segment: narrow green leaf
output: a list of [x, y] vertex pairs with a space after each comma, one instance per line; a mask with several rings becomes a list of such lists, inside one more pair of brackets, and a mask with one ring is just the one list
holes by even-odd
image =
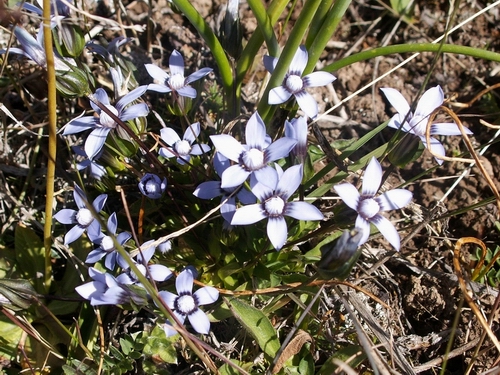
[[229, 300], [225, 298], [224, 300], [231, 310], [236, 319], [240, 322], [256, 341], [259, 346], [270, 358], [274, 358], [280, 347], [280, 343], [275, 330], [267, 316], [260, 310], [238, 299], [233, 299]]

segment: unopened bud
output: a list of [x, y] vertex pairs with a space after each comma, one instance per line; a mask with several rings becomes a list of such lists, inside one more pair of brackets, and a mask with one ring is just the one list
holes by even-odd
[[56, 87], [60, 94], [66, 97], [83, 97], [88, 95], [91, 91], [89, 85], [89, 81], [86, 75], [81, 71], [75, 68], [73, 70], [67, 71], [57, 71], [56, 80]]

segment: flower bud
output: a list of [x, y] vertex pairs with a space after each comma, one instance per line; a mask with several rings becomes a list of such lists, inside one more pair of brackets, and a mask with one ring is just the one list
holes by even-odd
[[13, 310], [24, 310], [29, 308], [32, 304], [37, 294], [30, 282], [22, 279], [0, 279], [0, 305], [4, 305]]
[[53, 30], [54, 42], [57, 50], [61, 56], [66, 56], [75, 57], [80, 56], [85, 46], [85, 40], [83, 32], [79, 26], [74, 25], [62, 22], [59, 28]]
[[146, 173], [140, 181], [138, 185], [140, 191], [144, 195], [151, 199], [157, 199], [161, 198], [166, 189], [167, 185], [167, 179], [165, 178], [162, 180], [156, 175], [150, 173]]
[[229, 0], [225, 16], [219, 30], [221, 42], [224, 49], [229, 55], [235, 59], [238, 59], [242, 51], [242, 36], [241, 25], [239, 17], [239, 0]]
[[60, 94], [66, 97], [82, 97], [86, 96], [91, 93], [89, 85], [89, 80], [86, 75], [86, 74], [74, 67], [73, 70], [67, 71], [56, 71], [56, 87]]
[[321, 247], [321, 258], [317, 265], [319, 274], [326, 279], [330, 279], [335, 278], [340, 280], [345, 279], [355, 264], [361, 252], [358, 244], [362, 236], [362, 232], [360, 228], [356, 228], [351, 230], [345, 230], [332, 248], [330, 243], [326, 244]]

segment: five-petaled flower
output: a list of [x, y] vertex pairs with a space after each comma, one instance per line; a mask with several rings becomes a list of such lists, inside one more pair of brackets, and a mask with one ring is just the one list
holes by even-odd
[[200, 155], [209, 151], [210, 151], [210, 146], [206, 144], [193, 144], [200, 133], [200, 125], [198, 121], [188, 127], [185, 132], [181, 140], [179, 136], [172, 128], [164, 128], [160, 130], [161, 138], [171, 148], [160, 148], [159, 153], [162, 157], [168, 158], [177, 157], [177, 162], [182, 165], [186, 164], [190, 161], [191, 155]]
[[[64, 244], [67, 245], [75, 241], [86, 231], [88, 236], [91, 241], [97, 240], [101, 234], [101, 227], [98, 221], [94, 217], [91, 211], [87, 207], [87, 199], [85, 194], [79, 186], [75, 185], [73, 194], [76, 205], [77, 203], [78, 210], [68, 209], [61, 209], [53, 218], [63, 224], [75, 224], [74, 227], [67, 232], [64, 239]], [[107, 194], [101, 194], [96, 198], [92, 204], [92, 206], [97, 213], [101, 211], [107, 199]]]
[[[89, 159], [94, 159], [102, 148], [110, 131], [116, 128], [118, 125], [113, 118], [91, 101], [90, 103], [97, 116], [85, 116], [74, 119], [67, 123], [64, 130], [63, 135], [75, 134], [89, 129], [93, 129], [86, 139], [84, 147], [86, 153]], [[95, 93], [94, 99], [103, 105], [123, 122], [145, 116], [149, 113], [149, 107], [144, 103], [140, 103], [127, 106], [132, 102], [139, 98], [146, 90], [147, 86], [140, 86], [123, 97], [117, 102], [115, 106], [111, 105], [107, 94], [104, 89], [98, 88]]]
[[[210, 321], [203, 311], [199, 309], [199, 306], [213, 303], [218, 299], [219, 293], [216, 288], [209, 286], [205, 286], [192, 293], [194, 277], [192, 268], [187, 268], [178, 275], [176, 282], [176, 288], [178, 295], [172, 293], [167, 291], [159, 291], [159, 296], [173, 312], [181, 323], [184, 323], [186, 316], [197, 333], [208, 334], [210, 327]], [[176, 331], [168, 323], [164, 325], [164, 329], [167, 336], [176, 335]]]
[[[426, 139], [426, 132], [429, 115], [444, 103], [444, 93], [439, 85], [429, 89], [421, 97], [417, 105], [414, 113], [411, 112], [410, 106], [401, 93], [395, 89], [391, 88], [380, 88], [390, 103], [398, 112], [390, 120], [388, 126], [397, 129], [416, 135], [421, 139], [425, 147], [429, 148]], [[432, 123], [430, 130], [430, 135], [460, 135], [462, 134], [457, 124], [453, 123]], [[436, 138], [430, 137], [432, 152], [437, 155], [445, 156], [445, 150], [443, 145]], [[444, 163], [442, 159], [435, 157], [436, 161], [440, 164]], [[466, 134], [473, 134], [468, 128], [464, 128]]]
[[[282, 85], [274, 88], [269, 93], [268, 103], [272, 105], [284, 103], [293, 95], [296, 99], [299, 106], [307, 116], [314, 119], [318, 113], [318, 106], [316, 100], [304, 89], [311, 87], [324, 86], [334, 81], [337, 78], [330, 73], [322, 71], [314, 72], [302, 77], [303, 72], [308, 62], [308, 53], [305, 46], [300, 46], [294, 56], [283, 81]], [[272, 73], [278, 63], [278, 59], [267, 55], [264, 58], [264, 64], [267, 70]]]
[[[242, 204], [251, 204], [256, 202], [256, 197], [249, 191], [243, 187], [235, 194], [231, 195], [237, 188], [227, 188], [225, 189], [221, 188], [221, 181], [207, 181], [200, 184], [193, 193], [196, 197], [203, 199], [211, 199], [218, 196], [222, 196], [222, 201], [228, 200], [220, 207], [222, 217], [230, 224], [236, 210], [236, 197]], [[217, 152], [213, 160], [214, 167], [218, 175], [221, 176], [226, 169], [230, 167], [230, 161], [221, 154]]]
[[78, 156], [83, 157], [83, 160], [77, 163], [76, 166], [78, 171], [81, 171], [87, 168], [89, 173], [90, 177], [100, 180], [106, 173], [106, 169], [101, 165], [95, 162], [95, 160], [99, 159], [102, 153], [102, 149], [93, 159], [89, 159], [86, 154], [84, 149], [80, 146], [72, 146], [73, 152]]
[[166, 189], [167, 185], [167, 181], [166, 177], [162, 180], [159, 176], [150, 173], [146, 173], [141, 179], [138, 185], [138, 187], [141, 193], [151, 199], [158, 199], [162, 196]]
[[76, 291], [84, 298], [90, 300], [91, 305], [114, 305], [134, 302], [138, 304], [143, 304], [147, 302], [143, 297], [136, 294], [124, 284], [119, 282], [117, 278], [106, 272], [101, 272], [91, 266], [88, 272], [93, 281], [84, 284], [75, 288]]
[[108, 218], [107, 225], [108, 235], [101, 234], [97, 239], [92, 241], [100, 246], [99, 247], [91, 251], [88, 255], [85, 262], [90, 264], [95, 263], [105, 256], [105, 267], [111, 270], [114, 270], [117, 262], [122, 268], [128, 265], [119, 254], [115, 246], [114, 237], [120, 246], [122, 246], [131, 238], [131, 234], [127, 232], [122, 232], [117, 235], [116, 234], [118, 224], [116, 214], [115, 212]]
[[252, 224], [263, 219], [268, 218], [267, 231], [268, 236], [272, 244], [276, 250], [280, 250], [286, 242], [288, 233], [287, 226], [284, 216], [289, 216], [299, 220], [321, 220], [325, 217], [316, 207], [306, 202], [299, 201], [291, 202], [287, 201], [297, 189], [301, 182], [303, 173], [302, 165], [296, 165], [288, 168], [284, 173], [276, 163], [276, 170], [271, 168], [268, 174], [266, 174], [267, 178], [252, 185], [252, 191], [261, 203], [244, 206], [238, 209], [235, 213], [231, 222], [232, 225], [243, 225]]
[[287, 156], [297, 142], [296, 140], [286, 137], [281, 138], [269, 145], [266, 135], [266, 128], [262, 119], [256, 111], [247, 122], [245, 133], [246, 145], [243, 145], [230, 135], [225, 134], [209, 136], [211, 139], [218, 151], [227, 158], [237, 163], [224, 171], [222, 175], [221, 188], [223, 189], [236, 187], [242, 184], [253, 173], [258, 181], [265, 181], [266, 177], [272, 170], [268, 163]]
[[395, 227], [388, 219], [381, 215], [381, 212], [401, 208], [407, 205], [412, 200], [412, 193], [405, 189], [394, 189], [386, 192], [378, 196], [376, 196], [382, 181], [382, 169], [380, 164], [377, 159], [373, 157], [366, 168], [363, 179], [361, 194], [358, 191], [355, 186], [350, 183], [343, 183], [334, 186], [334, 189], [347, 206], [355, 210], [358, 214], [354, 227], [361, 228], [362, 236], [358, 245], [361, 245], [367, 241], [370, 233], [370, 223], [374, 224], [380, 232], [396, 250], [400, 250], [400, 237]]
[[148, 85], [148, 90], [154, 91], [162, 93], [173, 92], [185, 97], [194, 98], [197, 96], [196, 90], [192, 87], [189, 84], [204, 77], [213, 70], [210, 68], [203, 68], [185, 78], [184, 75], [184, 60], [182, 56], [178, 51], [174, 50], [169, 59], [170, 75], [157, 66], [152, 64], [144, 64], [149, 74], [156, 82]]
[[[140, 247], [145, 249], [140, 251], [136, 256], [136, 260], [132, 260], [139, 270], [142, 275], [146, 277], [151, 277], [151, 279], [158, 282], [162, 282], [170, 278], [173, 274], [166, 266], [159, 264], [148, 264], [155, 252], [156, 247], [151, 245], [155, 240], [151, 240], [146, 242]], [[127, 264], [121, 267], [126, 271], [117, 277], [117, 279], [120, 283], [128, 285], [132, 284], [137, 285], [142, 285], [137, 276]]]

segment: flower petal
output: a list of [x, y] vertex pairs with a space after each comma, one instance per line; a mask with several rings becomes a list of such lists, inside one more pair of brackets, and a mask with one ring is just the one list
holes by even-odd
[[148, 269], [151, 275], [152, 279], [158, 282], [162, 282], [166, 280], [172, 276], [173, 275], [171, 271], [165, 266], [157, 264], [149, 265]]
[[378, 213], [376, 216], [372, 218], [372, 222], [377, 228], [380, 232], [389, 242], [398, 252], [400, 249], [400, 237], [396, 229], [392, 223], [387, 219]]
[[346, 205], [352, 209], [357, 211], [360, 197], [359, 193], [355, 186], [350, 183], [341, 183], [343, 184], [338, 184], [333, 187], [336, 192]]
[[297, 50], [290, 64], [288, 71], [300, 76], [301, 76], [308, 62], [308, 53], [304, 45], [301, 45]]
[[86, 283], [75, 288], [76, 292], [81, 296], [84, 298], [89, 300], [97, 295], [101, 295], [104, 294], [104, 293], [107, 288], [105, 284], [97, 281], [91, 281], [93, 282]]
[[294, 95], [296, 99], [299, 106], [305, 114], [309, 117], [313, 119], [317, 117], [318, 112], [318, 108], [316, 100], [308, 93], [304, 90], [301, 91], [294, 94]]
[[283, 174], [280, 179], [276, 187], [276, 193], [281, 196], [284, 200], [288, 200], [292, 194], [296, 191], [302, 180], [303, 173], [303, 169], [302, 164], [298, 164], [288, 168]]
[[419, 116], [426, 117], [430, 115], [435, 109], [442, 105], [444, 98], [444, 93], [439, 85], [429, 89], [423, 94], [418, 103], [414, 113], [415, 116]]
[[89, 253], [85, 261], [85, 263], [87, 263], [92, 264], [97, 262], [101, 259], [106, 255], [106, 252], [101, 249], [103, 248], [97, 248]]
[[278, 61], [278, 59], [268, 55], [265, 55], [263, 58], [264, 65], [267, 70], [271, 73], [273, 73], [274, 70]]
[[309, 203], [300, 201], [298, 202], [293, 202], [287, 203], [286, 208], [284, 214], [285, 215], [292, 217], [298, 220], [323, 220], [324, 216], [318, 208]]
[[246, 225], [255, 223], [266, 218], [265, 212], [262, 208], [262, 204], [254, 204], [250, 205], [244, 206], [236, 210], [230, 225]]
[[72, 209], [63, 209], [54, 215], [54, 219], [56, 219], [59, 223], [64, 224], [75, 224], [76, 222], [76, 218], [77, 211]]
[[241, 143], [231, 136], [226, 134], [222, 134], [218, 135], [209, 136], [218, 151], [227, 158], [238, 163], [240, 155], [246, 150]]
[[219, 296], [219, 292], [216, 288], [209, 286], [205, 286], [194, 293], [197, 299], [198, 305], [203, 305], [210, 304], [218, 300]]
[[169, 59], [169, 63], [170, 73], [172, 76], [178, 74], [182, 76], [184, 76], [184, 70], [185, 66], [183, 57], [177, 50], [173, 50], [171, 55]]
[[107, 229], [109, 234], [115, 234], [117, 229], [117, 223], [118, 225], [116, 214], [117, 213], [113, 212], [108, 219], [107, 224]]
[[196, 90], [193, 87], [189, 86], [186, 86], [179, 88], [176, 90], [179, 95], [185, 97], [192, 98], [192, 99], [196, 98], [197, 94]]
[[295, 146], [297, 144], [297, 140], [290, 138], [286, 137], [282, 137], [274, 142], [268, 147], [264, 150], [265, 162], [266, 163], [272, 162], [288, 156], [290, 152]]
[[110, 128], [100, 127], [94, 129], [88, 136], [85, 142], [84, 148], [87, 155], [89, 159], [94, 158], [101, 150], [103, 146], [110, 131]]
[[178, 134], [172, 129], [167, 127], [168, 128], [162, 128], [160, 132], [161, 139], [167, 144], [167, 145], [172, 146], [177, 142], [181, 140]]
[[196, 332], [203, 334], [208, 334], [210, 330], [210, 322], [208, 318], [204, 312], [199, 309], [196, 309], [195, 311], [188, 316], [189, 321]]
[[362, 234], [362, 235], [359, 241], [358, 246], [360, 246], [365, 243], [368, 239], [370, 235], [370, 223], [358, 214], [356, 221], [355, 222], [355, 228], [359, 228], [361, 230]]
[[[145, 64], [145, 67], [148, 73], [152, 78], [160, 83], [160, 85], [165, 86], [165, 82], [168, 80], [169, 76], [166, 72], [157, 66], [152, 64]], [[150, 87], [152, 85], [148, 85], [148, 90], [151, 90], [156, 91]]]
[[149, 113], [149, 107], [144, 103], [140, 103], [131, 106], [127, 108], [120, 114], [119, 118], [124, 122], [130, 120], [135, 119], [139, 117], [144, 117], [148, 115]]
[[336, 80], [336, 77], [330, 73], [322, 71], [318, 71], [309, 74], [303, 77], [304, 87], [313, 87], [324, 86]]
[[288, 233], [287, 232], [287, 227], [285, 219], [281, 216], [279, 217], [270, 217], [267, 226], [267, 234], [270, 241], [276, 250], [280, 250], [286, 242]]
[[410, 112], [410, 107], [407, 101], [404, 97], [398, 90], [391, 88], [381, 88], [381, 90], [389, 102], [403, 118]]
[[380, 164], [376, 158], [373, 156], [366, 168], [364, 173], [362, 187], [361, 191], [363, 196], [368, 196], [373, 197], [378, 191], [381, 184], [382, 178], [382, 169]]
[[251, 173], [239, 165], [233, 165], [224, 171], [221, 177], [222, 178], [221, 185], [221, 189], [233, 188], [243, 184], [250, 174]]
[[192, 291], [194, 278], [191, 269], [187, 268], [186, 268], [179, 274], [176, 280], [176, 289], [179, 295], [181, 295], [185, 293], [189, 293], [189, 295]]
[[[439, 140], [436, 139], [431, 137], [430, 140], [431, 140], [431, 144], [432, 152], [435, 154], [445, 156], [446, 154], [444, 147]], [[425, 147], [429, 149], [429, 146], [426, 141], [426, 137], [422, 136], [423, 137], [420, 137]], [[435, 156], [435, 159], [437, 163], [441, 165], [444, 161]]]
[[[270, 166], [266, 166], [262, 168], [253, 172], [250, 183], [251, 188], [253, 192], [259, 199], [263, 200], [272, 195], [277, 186], [279, 179], [278, 172]], [[257, 185], [264, 185], [265, 189], [261, 186]]]
[[268, 103], [269, 105], [273, 105], [280, 104], [285, 102], [290, 98], [292, 94], [282, 86], [278, 86], [270, 90], [268, 97]]
[[161, 93], [165, 93], [173, 91], [171, 89], [171, 88], [165, 85], [152, 83], [147, 86], [147, 90]]
[[[462, 132], [460, 130], [459, 126], [455, 123], [434, 123], [431, 125], [430, 134], [433, 135], [462, 135]], [[464, 127], [464, 132], [469, 135], [473, 134], [471, 130], [466, 127]]]
[[256, 111], [250, 118], [247, 123], [245, 131], [245, 137], [246, 145], [250, 148], [254, 148], [262, 150], [267, 146], [265, 141], [266, 137], [266, 127], [260, 115]]
[[189, 144], [192, 144], [200, 134], [200, 124], [201, 123], [198, 122], [191, 124], [186, 130], [183, 136], [183, 140], [185, 140], [189, 142]]
[[174, 309], [175, 305], [175, 301], [178, 297], [178, 296], [168, 291], [162, 291], [158, 292], [159, 297], [163, 300], [163, 301], [170, 309]]
[[64, 243], [66, 246], [80, 238], [83, 233], [84, 233], [85, 230], [86, 229], [78, 225], [75, 225], [67, 232], [64, 238]]
[[70, 121], [65, 125], [63, 135], [77, 134], [78, 133], [96, 127], [97, 118], [93, 116], [83, 116]]
[[185, 83], [187, 85], [194, 81], [198, 80], [202, 78], [211, 72], [214, 69], [206, 67], [205, 68], [201, 68], [201, 69], [193, 73], [186, 78]]
[[211, 149], [209, 145], [205, 144], [195, 144], [194, 146], [193, 144], [190, 154], [193, 155], [201, 155], [210, 151]]
[[375, 198], [380, 207], [380, 211], [385, 211], [397, 209], [401, 208], [407, 205], [412, 200], [413, 194], [409, 191], [405, 189], [395, 189], [386, 192], [383, 194]]
[[197, 187], [193, 193], [196, 197], [203, 199], [211, 199], [213, 198], [224, 194], [224, 192], [221, 188], [221, 184], [220, 181], [209, 181], [201, 183], [198, 187]]

